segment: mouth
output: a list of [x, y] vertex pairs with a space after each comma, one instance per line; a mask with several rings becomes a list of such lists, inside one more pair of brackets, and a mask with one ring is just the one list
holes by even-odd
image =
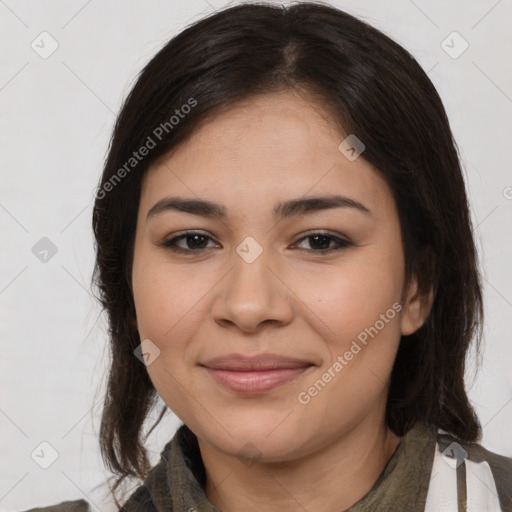
[[315, 365], [307, 361], [271, 354], [248, 357], [242, 355], [235, 354], [212, 359], [201, 364], [213, 379], [222, 386], [237, 392], [247, 394], [255, 394], [269, 391], [300, 376]]

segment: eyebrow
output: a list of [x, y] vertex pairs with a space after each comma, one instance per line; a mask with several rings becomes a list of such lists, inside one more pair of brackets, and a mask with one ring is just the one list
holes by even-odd
[[[278, 204], [274, 207], [273, 212], [274, 217], [281, 219], [333, 208], [352, 208], [366, 214], [371, 214], [370, 210], [360, 202], [344, 196], [336, 195], [311, 197], [289, 200]], [[167, 197], [158, 201], [148, 212], [147, 219], [168, 211], [177, 211], [202, 216], [209, 218], [223, 220], [227, 218], [227, 210], [223, 205], [206, 200], [196, 199], [187, 199], [179, 197]]]

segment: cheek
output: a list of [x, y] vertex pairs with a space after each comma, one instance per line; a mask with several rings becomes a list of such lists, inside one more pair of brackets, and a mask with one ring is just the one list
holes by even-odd
[[[298, 401], [302, 404], [308, 402], [309, 413], [321, 415], [327, 424], [336, 425], [340, 422], [351, 421], [383, 402], [386, 391], [386, 385], [391, 372], [400, 340], [400, 299], [402, 279], [401, 266], [395, 264], [393, 259], [382, 258], [379, 265], [361, 261], [338, 268], [334, 274], [315, 281], [309, 280], [308, 297], [317, 317], [316, 326], [327, 325], [329, 334], [323, 336], [324, 362], [317, 375], [302, 388]], [[331, 407], [325, 404], [336, 405]]]
[[391, 259], [381, 258], [378, 263], [359, 260], [355, 260], [322, 276], [318, 275], [316, 279], [306, 279], [304, 285], [307, 290], [308, 300], [315, 305], [315, 310], [331, 329], [344, 338], [347, 333], [353, 334], [353, 329], [358, 326], [362, 329], [371, 325], [396, 302], [400, 300], [402, 287], [402, 276], [401, 267], [392, 263]]
[[403, 280], [403, 265], [401, 254], [389, 249], [387, 253], [381, 246], [366, 250], [363, 258], [355, 258], [323, 275], [321, 279], [305, 279], [304, 286], [308, 291], [308, 299], [318, 319], [328, 327], [328, 335], [323, 337], [328, 354], [326, 364], [329, 368], [341, 355], [345, 378], [355, 382], [361, 382], [373, 373], [386, 382], [391, 370], [400, 340], [400, 312], [402, 308], [400, 302]]
[[188, 388], [187, 362], [187, 342], [193, 337], [201, 318], [205, 316], [201, 311], [201, 297], [205, 292], [200, 288], [198, 280], [187, 274], [179, 271], [142, 250], [134, 260], [132, 279], [134, 299], [140, 340], [149, 339], [158, 349], [158, 356], [146, 368], [149, 376], [159, 395], [178, 417], [183, 418], [190, 407], [187, 395], [183, 390]]
[[200, 298], [200, 289], [197, 282], [189, 275], [172, 268], [158, 257], [147, 255], [142, 250], [139, 257], [134, 258], [133, 281], [133, 292], [139, 332], [141, 337], [149, 338], [162, 341], [172, 334], [178, 324], [182, 325], [182, 321], [190, 315], [195, 315], [193, 306]]

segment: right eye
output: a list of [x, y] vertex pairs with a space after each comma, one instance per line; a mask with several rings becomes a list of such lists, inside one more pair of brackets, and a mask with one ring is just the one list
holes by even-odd
[[214, 241], [211, 237], [201, 232], [188, 231], [180, 235], [169, 239], [161, 243], [162, 246], [174, 252], [185, 254], [196, 254], [210, 248], [207, 244], [209, 240]]

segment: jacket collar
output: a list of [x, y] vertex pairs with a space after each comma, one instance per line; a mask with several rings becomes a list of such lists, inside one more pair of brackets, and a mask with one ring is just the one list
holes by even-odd
[[[177, 431], [173, 439], [166, 444], [161, 454], [161, 461], [149, 473], [142, 488], [138, 489], [139, 497], [133, 495], [123, 508], [124, 512], [140, 510], [155, 512], [222, 512], [209, 501], [204, 490], [206, 476], [196, 436], [186, 425], [182, 425]], [[425, 504], [436, 443], [436, 433], [434, 428], [417, 423], [404, 437], [379, 478], [369, 492], [345, 512], [364, 512], [378, 510], [383, 512], [401, 510], [407, 510], [411, 512], [423, 511]], [[416, 498], [411, 504], [411, 496]]]

